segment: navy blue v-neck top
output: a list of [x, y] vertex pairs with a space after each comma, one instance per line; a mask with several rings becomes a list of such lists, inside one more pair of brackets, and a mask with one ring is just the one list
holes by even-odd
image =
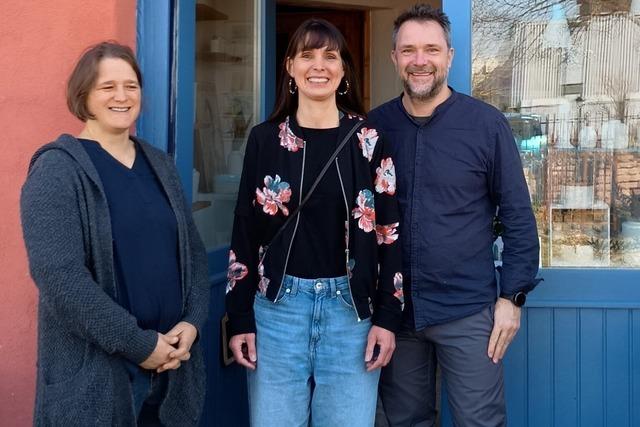
[[145, 156], [136, 144], [136, 157], [131, 170], [114, 158], [95, 141], [79, 139], [97, 169], [105, 191], [111, 218], [114, 255], [119, 303], [135, 316], [140, 327], [166, 333], [181, 319], [182, 295], [180, 281], [177, 222], [168, 199], [158, 179]]

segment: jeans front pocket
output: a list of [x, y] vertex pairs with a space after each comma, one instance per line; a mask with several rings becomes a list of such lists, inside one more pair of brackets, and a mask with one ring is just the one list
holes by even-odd
[[255, 297], [255, 301], [257, 302], [269, 304], [280, 304], [286, 302], [291, 296], [291, 289], [283, 285], [278, 294], [275, 301], [271, 301], [267, 296], [259, 292], [256, 292]]
[[353, 299], [351, 294], [349, 290], [345, 289], [346, 290], [340, 290], [336, 291], [336, 297], [345, 307], [349, 309], [353, 309], [354, 307]]

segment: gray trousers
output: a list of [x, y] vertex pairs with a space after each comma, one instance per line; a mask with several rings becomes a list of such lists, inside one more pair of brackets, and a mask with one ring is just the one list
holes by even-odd
[[490, 427], [506, 425], [506, 412], [503, 388], [503, 363], [494, 364], [487, 355], [488, 342], [493, 326], [493, 304], [478, 313], [464, 318], [418, 331], [402, 330], [396, 334], [396, 349], [390, 364], [382, 370], [379, 387], [381, 409], [378, 414], [387, 420], [377, 420], [377, 425], [388, 425], [392, 427], [431, 427], [435, 425], [437, 411], [435, 406], [436, 396], [436, 363], [440, 365], [441, 373], [448, 395], [448, 401], [453, 417], [454, 425], [460, 427]]

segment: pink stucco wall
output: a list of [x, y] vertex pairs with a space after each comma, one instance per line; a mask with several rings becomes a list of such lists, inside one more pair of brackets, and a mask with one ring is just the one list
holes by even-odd
[[36, 148], [63, 133], [77, 133], [82, 125], [66, 109], [64, 93], [66, 79], [75, 61], [86, 46], [105, 39], [113, 39], [134, 46], [136, 30], [136, 0], [71, 0], [57, 1], [22, 0], [3, 2], [0, 13], [0, 125], [2, 129], [0, 140], [0, 363], [0, 424], [5, 427], [31, 425], [35, 381], [37, 292], [29, 276], [26, 256], [19, 221], [19, 191], [25, 177], [29, 158]]

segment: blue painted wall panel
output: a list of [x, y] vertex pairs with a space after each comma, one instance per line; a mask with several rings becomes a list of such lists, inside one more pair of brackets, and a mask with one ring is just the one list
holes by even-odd
[[528, 355], [527, 351], [528, 335], [528, 311], [523, 309], [521, 320], [521, 325], [520, 330], [516, 337], [509, 347], [507, 355], [504, 360], [504, 372], [510, 374], [505, 376], [505, 397], [508, 414], [520, 414], [517, 425], [525, 427], [528, 425], [527, 420], [528, 409], [527, 401], [528, 391], [527, 387], [529, 374], [527, 369], [521, 369], [528, 366]]
[[[533, 308], [528, 310], [528, 359], [529, 363], [527, 368], [528, 374], [528, 417], [530, 426], [551, 426], [553, 410], [553, 364], [550, 356], [553, 352], [553, 314], [551, 310]], [[507, 376], [511, 372], [506, 372]]]
[[640, 310], [634, 310], [630, 312], [631, 335], [631, 351], [630, 374], [632, 384], [630, 388], [630, 394], [631, 419], [630, 425], [635, 426], [640, 425]]
[[[582, 426], [640, 426], [640, 309], [590, 308], [562, 308], [542, 307], [523, 309], [521, 329], [510, 347], [504, 362], [505, 372], [505, 397], [507, 401], [508, 425], [518, 427], [559, 426], [563, 427]], [[445, 401], [442, 403], [443, 426], [451, 426], [451, 415]]]
[[553, 420], [555, 426], [578, 426], [578, 401], [577, 397], [578, 385], [578, 349], [577, 345], [578, 337], [578, 309], [555, 309], [553, 314], [554, 322], [553, 339], [554, 343], [553, 347], [554, 351], [552, 355], [554, 368], [554, 378], [552, 383], [554, 400], [554, 412]]
[[605, 315], [605, 343], [606, 347], [605, 358], [605, 409], [606, 425], [613, 426], [629, 426], [630, 414], [629, 400], [630, 396], [630, 378], [629, 374], [630, 360], [629, 356], [630, 350], [630, 339], [631, 331], [628, 310], [606, 310]]
[[604, 354], [605, 348], [603, 336], [604, 332], [604, 314], [602, 309], [581, 309], [580, 314], [580, 345], [579, 349], [580, 355], [580, 382], [579, 405], [580, 409], [579, 418], [579, 425], [584, 426], [600, 427], [604, 425], [604, 397], [603, 393], [604, 381]]

